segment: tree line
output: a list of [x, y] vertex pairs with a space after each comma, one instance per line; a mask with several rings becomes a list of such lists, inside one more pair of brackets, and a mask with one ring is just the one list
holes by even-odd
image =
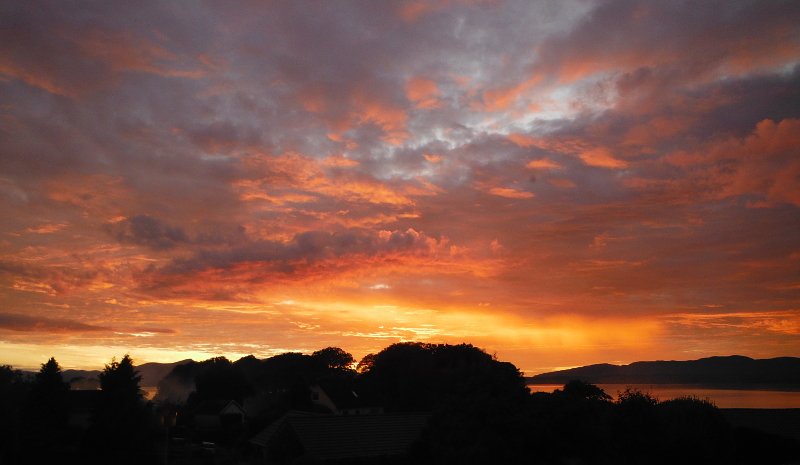
[[[94, 464], [107, 463], [136, 464], [159, 463], [156, 448], [160, 432], [152, 404], [145, 402], [139, 387], [141, 377], [135, 369], [132, 359], [127, 354], [119, 361], [113, 359], [98, 376], [101, 390], [89, 400], [87, 429], [70, 425], [70, 410], [75, 400], [70, 397], [70, 384], [63, 380], [60, 366], [54, 358], [49, 359], [34, 376], [27, 376], [22, 372], [6, 365], [0, 367], [0, 417], [1, 463], [17, 464], [70, 463]], [[76, 399], [79, 403], [87, 399]]]
[[196, 441], [209, 440], [192, 429], [191, 412], [205, 400], [230, 399], [249, 406], [247, 421], [216, 434], [213, 440], [228, 450], [231, 463], [248, 458], [252, 452], [249, 439], [291, 410], [324, 413], [325, 409], [312, 401], [310, 386], [319, 383], [343, 385], [382, 406], [385, 412], [431, 412], [429, 425], [406, 457], [356, 462], [361, 463], [476, 463], [588, 464], [747, 463], [778, 464], [800, 460], [800, 447], [796, 441], [751, 430], [731, 427], [711, 401], [686, 397], [662, 401], [638, 390], [622, 391], [615, 400], [597, 386], [575, 379], [553, 393], [530, 393], [518, 368], [471, 345], [408, 343], [394, 344], [357, 362], [341, 348], [329, 347], [311, 354], [285, 353], [264, 359], [248, 356], [232, 362], [223, 356], [176, 366], [159, 384], [154, 402], [145, 402], [139, 390], [140, 377], [128, 355], [107, 365], [99, 377], [102, 396], [86, 431], [77, 431], [68, 426], [66, 395], [70, 386], [62, 380], [58, 363], [51, 358], [33, 378], [7, 366], [0, 368], [1, 421], [4, 463], [44, 463], [79, 456], [81, 463], [159, 463], [164, 434], [156, 418], [178, 414], [170, 434]]

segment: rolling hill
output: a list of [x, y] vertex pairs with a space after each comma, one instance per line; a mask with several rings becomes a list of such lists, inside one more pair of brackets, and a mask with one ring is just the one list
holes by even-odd
[[[141, 387], [155, 387], [161, 379], [165, 377], [175, 366], [187, 363], [191, 361], [190, 359], [180, 361], [171, 363], [157, 363], [153, 362], [135, 366], [135, 369], [139, 372], [142, 377], [140, 384]], [[78, 377], [89, 378], [97, 378], [102, 370], [73, 370], [69, 369], [62, 371], [62, 377], [66, 382]]]
[[742, 355], [712, 357], [689, 361], [641, 361], [625, 365], [599, 364], [540, 374], [526, 379], [529, 384], [563, 384], [571, 380], [576, 379], [596, 384], [688, 384], [745, 388], [752, 386], [776, 386], [800, 388], [800, 358], [792, 357], [782, 357], [770, 359], [753, 359]]

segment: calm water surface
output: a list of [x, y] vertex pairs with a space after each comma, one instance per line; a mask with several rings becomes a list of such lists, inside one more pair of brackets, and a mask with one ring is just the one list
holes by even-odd
[[[695, 396], [702, 399], [708, 399], [720, 408], [800, 408], [800, 392], [771, 391], [759, 390], [733, 390], [711, 389], [687, 385], [667, 385], [651, 384], [633, 385], [611, 384], [596, 384], [616, 400], [618, 391], [623, 391], [628, 387], [636, 388], [658, 398], [662, 401], [684, 396]], [[556, 389], [564, 388], [563, 385], [552, 385], [528, 384], [528, 388], [533, 392], [552, 392]]]
[[145, 391], [145, 395], [144, 396], [146, 400], [152, 400], [155, 395], [156, 395], [157, 391], [157, 387], [140, 387], [140, 390]]
[[[694, 396], [712, 401], [718, 408], [800, 408], [800, 392], [771, 391], [759, 390], [733, 390], [711, 389], [687, 385], [667, 385], [651, 384], [635, 385], [613, 384], [598, 384], [604, 391], [616, 399], [618, 391], [623, 391], [628, 387], [636, 388], [658, 398], [662, 401], [684, 396]], [[530, 392], [552, 392], [556, 389], [563, 388], [563, 384], [553, 385], [529, 384]], [[147, 391], [146, 399], [151, 400], [157, 391], [157, 387], [144, 387], [143, 390]]]

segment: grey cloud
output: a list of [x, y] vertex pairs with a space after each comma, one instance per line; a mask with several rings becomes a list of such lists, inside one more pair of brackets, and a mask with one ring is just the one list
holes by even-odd
[[683, 1], [656, 1], [625, 0], [602, 2], [585, 17], [583, 22], [568, 34], [546, 40], [541, 49], [542, 62], [550, 66], [563, 64], [568, 61], [585, 59], [595, 63], [610, 60], [613, 65], [632, 66], [671, 66], [684, 77], [693, 77], [715, 69], [722, 62], [741, 53], [757, 53], [774, 49], [776, 42], [787, 44], [800, 42], [800, 28], [797, 21], [800, 16], [800, 7], [793, 2], [748, 0], [730, 1], [717, 0], [689, 6]]
[[281, 272], [291, 272], [300, 267], [328, 259], [346, 256], [370, 257], [382, 254], [397, 253], [424, 253], [429, 251], [428, 236], [410, 230], [405, 232], [397, 231], [380, 235], [365, 229], [333, 233], [322, 231], [308, 231], [295, 235], [293, 239], [287, 242], [269, 241], [264, 240], [251, 242], [241, 246], [222, 250], [204, 249], [187, 259], [176, 259], [159, 271], [163, 274], [180, 274], [209, 269], [230, 269], [239, 264], [263, 264], [266, 268]]
[[32, 1], [23, 3], [5, 4], [0, 15], [0, 29], [2, 36], [0, 43], [0, 61], [4, 63], [3, 73], [60, 95], [75, 97], [119, 84], [123, 72], [146, 72], [166, 75], [196, 72], [200, 68], [183, 54], [190, 49], [201, 54], [212, 29], [206, 27], [203, 34], [196, 33], [198, 27], [208, 26], [198, 14], [201, 4], [193, 2], [194, 15], [187, 15], [179, 8], [148, 2], [135, 6], [124, 2], [85, 1], [55, 4], [45, 1]]
[[182, 228], [171, 226], [157, 219], [147, 215], [139, 215], [111, 224], [105, 226], [106, 231], [111, 234], [114, 238], [123, 243], [129, 243], [146, 246], [154, 250], [164, 250], [171, 249], [182, 243], [188, 242], [188, 237]]
[[87, 286], [102, 276], [105, 271], [101, 268], [82, 268], [66, 266], [49, 266], [33, 265], [18, 261], [0, 260], [0, 276], [5, 275], [17, 279], [45, 284], [57, 294], [64, 294], [73, 289]]
[[[116, 2], [89, 2], [84, 10], [95, 12], [87, 17], [71, 6], [46, 10], [45, 16], [37, 17], [35, 5], [13, 10], [14, 22], [38, 25], [37, 34], [15, 36], [11, 43], [31, 57], [53, 57], [53, 47], [64, 40], [54, 33], [58, 26], [69, 31], [97, 30], [144, 37], [177, 57], [193, 57], [198, 63], [207, 60], [202, 76], [190, 79], [145, 72], [121, 72], [101, 56], [87, 56], [79, 47], [60, 52], [66, 57], [78, 56], [105, 69], [98, 82], [111, 83], [111, 87], [96, 87], [91, 77], [74, 74], [75, 86], [86, 85], [94, 90], [73, 103], [24, 86], [19, 79], [0, 86], [0, 95], [20, 102], [12, 106], [20, 131], [4, 140], [5, 163], [0, 161], [0, 170], [22, 176], [53, 175], [66, 171], [119, 174], [143, 197], [139, 202], [153, 202], [149, 193], [185, 206], [191, 201], [186, 192], [214, 192], [202, 200], [225, 211], [236, 199], [221, 182], [246, 175], [233, 163], [224, 165], [201, 156], [243, 151], [300, 151], [322, 157], [342, 151], [343, 146], [326, 138], [327, 126], [353, 122], [351, 137], [361, 145], [352, 154], [368, 163], [359, 169], [372, 170], [381, 176], [406, 172], [402, 160], [394, 164], [394, 171], [384, 168], [386, 147], [377, 139], [382, 133], [369, 121], [350, 121], [355, 99], [366, 97], [403, 111], [411, 110], [404, 91], [406, 78], [418, 75], [435, 79], [446, 94], [442, 97], [451, 104], [441, 110], [411, 113], [406, 125], [423, 134], [452, 121], [469, 124], [474, 120], [454, 105], [465, 92], [453, 83], [452, 73], [488, 82], [518, 73], [485, 64], [504, 56], [517, 57], [507, 63], [518, 63], [545, 34], [556, 30], [577, 15], [561, 2], [513, 2], [500, 9], [490, 3], [465, 6], [453, 4], [448, 11], [422, 16], [415, 24], [399, 20], [397, 6], [346, 2], [310, 9], [298, 4], [235, 6], [189, 2], [176, 7], [148, 2], [135, 8]], [[321, 113], [306, 112], [297, 98], [316, 94], [325, 101]], [[20, 64], [33, 74], [53, 60]], [[60, 80], [70, 70], [56, 66], [50, 74]], [[37, 102], [43, 112], [31, 111], [31, 102]]]
[[199, 246], [233, 246], [247, 241], [245, 228], [241, 226], [234, 226], [223, 223], [209, 223], [199, 226], [200, 230], [190, 236], [183, 227], [173, 225], [152, 216], [141, 214], [112, 223], [108, 223], [103, 226], [104, 230], [119, 242], [144, 246], [154, 250], [170, 250], [182, 245]]
[[9, 313], [0, 313], [0, 328], [7, 330], [25, 332], [35, 331], [54, 332], [109, 332], [114, 330], [112, 328], [81, 323], [75, 320], [50, 318]]

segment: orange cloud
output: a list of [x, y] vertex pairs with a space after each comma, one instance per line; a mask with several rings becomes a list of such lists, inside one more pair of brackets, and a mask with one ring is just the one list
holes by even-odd
[[352, 119], [362, 124], [367, 123], [374, 124], [381, 128], [385, 133], [380, 139], [392, 145], [400, 145], [409, 135], [407, 131], [406, 124], [408, 116], [402, 108], [384, 102], [377, 98], [368, 96], [364, 94], [358, 94], [353, 100], [353, 104], [355, 108], [352, 114]]
[[[278, 157], [256, 156], [247, 161], [255, 172], [264, 172], [264, 178], [256, 181], [248, 180], [237, 181], [235, 185], [242, 199], [252, 200], [259, 199], [274, 201], [280, 205], [292, 200], [307, 201], [316, 199], [315, 194], [322, 195], [349, 201], [364, 201], [378, 204], [383, 203], [395, 205], [413, 205], [414, 201], [408, 196], [415, 195], [432, 195], [430, 191], [416, 187], [406, 183], [394, 186], [361, 175], [344, 173], [337, 179], [330, 178], [323, 168], [327, 166], [347, 167], [356, 166], [357, 162], [342, 158], [329, 158], [321, 161], [291, 153]], [[294, 192], [287, 191], [293, 188]]]
[[525, 97], [530, 88], [541, 82], [545, 77], [541, 74], [537, 74], [521, 83], [504, 87], [500, 87], [483, 91], [483, 102], [484, 106], [487, 111], [494, 112], [506, 110], [515, 105], [518, 100]]
[[340, 156], [335, 157], [331, 156], [333, 157], [329, 157], [322, 161], [322, 165], [327, 166], [350, 167], [359, 166], [359, 162], [351, 159]]
[[66, 295], [76, 290], [97, 286], [101, 287], [109, 273], [103, 266], [96, 266], [92, 263], [77, 263], [65, 264], [61, 263], [55, 264], [48, 264], [36, 263], [31, 260], [19, 261], [1, 260], [0, 265], [0, 277], [4, 278], [4, 285], [13, 289], [46, 294], [53, 296], [58, 295]]
[[628, 163], [622, 160], [616, 159], [608, 148], [604, 147], [600, 147], [591, 150], [585, 151], [579, 155], [579, 156], [584, 163], [590, 166], [594, 166], [612, 169], [622, 169], [627, 167]]
[[712, 188], [711, 194], [718, 198], [748, 194], [755, 194], [763, 196], [771, 203], [789, 203], [800, 207], [800, 183], [796, 182], [800, 174], [800, 160], [796, 155], [800, 150], [800, 119], [786, 119], [777, 124], [771, 120], [765, 120], [758, 123], [753, 133], [743, 139], [732, 137], [707, 144], [702, 150], [690, 153], [686, 152], [677, 152], [665, 157], [669, 163], [687, 169], [693, 176], [683, 184], [703, 182], [707, 189]]
[[533, 160], [529, 162], [524, 166], [529, 169], [561, 169], [561, 166], [548, 158]]
[[709, 329], [738, 330], [762, 330], [793, 335], [800, 335], [800, 313], [796, 311], [778, 311], [774, 312], [741, 312], [708, 314], [696, 313], [671, 315], [667, 320], [683, 325]]
[[455, 3], [466, 4], [486, 2], [492, 2], [496, 0], [407, 0], [400, 4], [398, 13], [401, 19], [406, 22], [412, 23], [418, 21], [422, 16], [446, 9]]
[[40, 234], [46, 234], [55, 232], [63, 229], [68, 226], [68, 223], [63, 223], [55, 224], [49, 223], [51, 224], [45, 224], [40, 226], [36, 228], [29, 228], [24, 231], [28, 232]]
[[78, 87], [65, 82], [58, 75], [49, 73], [43, 73], [38, 70], [31, 69], [27, 66], [16, 62], [8, 58], [0, 58], [0, 74], [4, 79], [8, 77], [20, 80], [30, 85], [41, 88], [51, 93], [68, 97], [75, 97], [80, 93]]
[[637, 125], [631, 128], [624, 137], [622, 144], [627, 145], [649, 146], [660, 140], [668, 138], [685, 130], [690, 127], [691, 122], [688, 118], [683, 120], [674, 118], [656, 117], [644, 124]]
[[525, 148], [532, 147], [536, 147], [540, 149], [558, 153], [569, 154], [577, 154], [582, 152], [586, 152], [591, 150], [587, 141], [579, 137], [555, 137], [537, 138], [520, 134], [511, 134], [506, 137], [517, 145]]
[[298, 93], [298, 97], [304, 109], [307, 111], [315, 113], [324, 113], [327, 109], [327, 103], [324, 92], [321, 89], [313, 87], [309, 87], [302, 90]]
[[414, 103], [416, 107], [422, 109], [434, 109], [442, 106], [443, 102], [437, 98], [441, 94], [434, 81], [421, 78], [412, 78], [407, 83], [406, 97]]
[[18, 314], [0, 313], [0, 329], [25, 332], [33, 331], [48, 332], [112, 332], [112, 328], [87, 324], [72, 320], [61, 319], [57, 319]]
[[519, 146], [525, 148], [533, 146], [541, 148], [544, 148], [545, 142], [539, 139], [531, 137], [526, 135], [518, 134], [510, 134], [506, 137]]
[[549, 178], [548, 181], [551, 184], [557, 187], [566, 188], [572, 188], [577, 187], [577, 185], [571, 181], [566, 179], [560, 178]]
[[504, 197], [521, 199], [530, 198], [534, 197], [536, 195], [527, 191], [523, 191], [515, 189], [496, 187], [489, 189], [490, 194]]

